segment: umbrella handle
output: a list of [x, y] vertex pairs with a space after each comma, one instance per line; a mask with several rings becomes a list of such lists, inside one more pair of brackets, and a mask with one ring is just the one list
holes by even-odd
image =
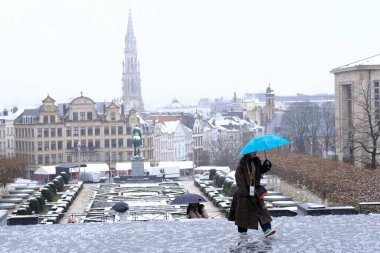
[[264, 153], [266, 159], [267, 158], [266, 151], [264, 149]]

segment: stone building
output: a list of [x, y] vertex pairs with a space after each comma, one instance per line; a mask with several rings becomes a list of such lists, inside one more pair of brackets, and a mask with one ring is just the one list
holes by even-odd
[[4, 109], [2, 114], [0, 114], [0, 156], [7, 157], [13, 157], [15, 153], [15, 147], [14, 136], [15, 138], [14, 129], [14, 122], [17, 117], [22, 113], [22, 110], [18, 110], [17, 107], [16, 107], [9, 111], [5, 109]]
[[[96, 103], [91, 99], [82, 95], [74, 99], [70, 103], [55, 105], [55, 100], [48, 95], [42, 102], [42, 105], [36, 109], [27, 109], [17, 117], [14, 123], [15, 135], [15, 153], [25, 159], [31, 167], [37, 167], [43, 165], [53, 165], [61, 163], [77, 163], [79, 158], [80, 163], [93, 162], [109, 163], [113, 168], [116, 162], [128, 161], [133, 154], [132, 137], [131, 128], [140, 121], [134, 110], [130, 111], [128, 116], [125, 116], [120, 106], [113, 102]], [[150, 132], [146, 132], [147, 127], [143, 127], [143, 144], [140, 150], [142, 155], [148, 161], [153, 158], [152, 144], [153, 146], [152, 135]]]
[[203, 135], [204, 127], [202, 118], [197, 111], [194, 115], [194, 122], [192, 130], [193, 132], [192, 139], [193, 137], [193, 159], [197, 166], [199, 166], [199, 162], [201, 159], [203, 148]]
[[[346, 160], [355, 161], [358, 166], [368, 159], [369, 154], [361, 148], [355, 149], [354, 139], [361, 140], [363, 145], [373, 147], [368, 136], [363, 136], [367, 132], [369, 123], [374, 124], [371, 126], [379, 127], [380, 111], [379, 87], [380, 81], [380, 54], [372, 57], [336, 68], [330, 71], [335, 75], [335, 92], [336, 96], [335, 111], [336, 141], [336, 153], [340, 160]], [[368, 105], [368, 116], [365, 109], [366, 102]], [[371, 114], [371, 120], [367, 117]], [[377, 148], [380, 148], [377, 142]]]
[[192, 150], [192, 138], [193, 134], [191, 130], [183, 124], [179, 119], [175, 121], [156, 122], [155, 125], [153, 143], [154, 141], [154, 157], [156, 162], [167, 161], [181, 161], [190, 160], [192, 157], [193, 148]]
[[133, 108], [140, 112], [144, 111], [144, 105], [141, 93], [140, 65], [137, 55], [136, 38], [134, 34], [132, 20], [131, 11], [129, 11], [129, 16], [128, 21], [127, 32], [125, 38], [125, 45], [123, 66], [122, 81], [122, 99], [125, 106], [126, 112]]

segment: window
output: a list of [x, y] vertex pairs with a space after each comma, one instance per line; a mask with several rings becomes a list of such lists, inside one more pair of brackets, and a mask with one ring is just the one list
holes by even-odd
[[92, 116], [92, 112], [87, 112], [87, 120], [92, 120], [93, 119]]
[[112, 138], [111, 143], [112, 148], [116, 148], [116, 139], [113, 139]]
[[42, 137], [42, 128], [37, 128], [37, 137]]
[[38, 150], [41, 151], [42, 149], [42, 142], [38, 142]]
[[51, 128], [50, 131], [50, 135], [51, 137], [55, 137], [56, 133], [56, 129], [55, 128]]
[[49, 123], [49, 117], [47, 116], [43, 116], [43, 123], [45, 123], [45, 124]]
[[72, 149], [72, 142], [73, 141], [69, 140], [67, 141], [66, 142], [66, 149], [69, 149], [67, 150]]
[[51, 159], [53, 164], [56, 163], [56, 155], [54, 154], [52, 154]]
[[73, 121], [78, 121], [78, 112], [73, 112]]
[[111, 115], [111, 120], [114, 121], [116, 120], [116, 116], [115, 112], [112, 112]]
[[123, 161], [124, 160], [123, 157], [123, 152], [119, 152], [119, 161]]
[[78, 127], [74, 127], [73, 130], [73, 136], [78, 136], [79, 132], [79, 128]]
[[45, 164], [49, 164], [50, 163], [49, 160], [49, 155], [45, 155]]
[[38, 155], [37, 162], [39, 164], [43, 164], [43, 156], [42, 155]]
[[80, 121], [84, 121], [85, 119], [85, 112], [80, 112]]
[[71, 136], [71, 128], [69, 127], [67, 128], [66, 129], [66, 136]]
[[63, 154], [58, 154], [58, 163], [63, 163]]
[[58, 144], [57, 142], [58, 145], [57, 144], [58, 149], [58, 150], [62, 150], [63, 149], [63, 145], [62, 141], [58, 141]]
[[374, 113], [375, 119], [376, 121], [380, 120], [380, 108], [379, 104], [380, 100], [379, 95], [379, 83], [380, 82], [376, 81], [374, 83]]
[[67, 162], [70, 163], [72, 162], [72, 154], [67, 154]]
[[90, 136], [94, 135], [93, 134], [93, 127], [91, 126], [90, 125], [87, 129], [87, 134]]
[[95, 136], [99, 136], [100, 134], [100, 127], [97, 127], [96, 125], [95, 130]]
[[44, 144], [44, 148], [45, 150], [49, 150], [49, 141], [45, 141]]
[[107, 148], [109, 148], [110, 142], [109, 144], [109, 139], [106, 139], [104, 143], [105, 143], [104, 147]]
[[50, 123], [55, 123], [55, 117], [56, 116], [52, 115], [50, 117]]
[[85, 136], [86, 134], [86, 127], [81, 127], [81, 136]]
[[118, 147], [122, 148], [123, 146], [123, 139], [118, 139]]
[[116, 135], [116, 126], [111, 126], [111, 135]]
[[118, 126], [118, 134], [121, 135], [123, 134], [123, 126]]
[[62, 128], [57, 128], [57, 135], [58, 137], [62, 137]]
[[44, 137], [49, 137], [49, 129], [48, 128], [44, 128]]
[[51, 151], [52, 150], [56, 150], [56, 142], [54, 141], [53, 140], [50, 144]]
[[93, 145], [93, 140], [89, 140], [88, 142], [88, 146], [91, 150], [93, 148], [94, 144]]
[[104, 135], [109, 135], [109, 128], [110, 127], [106, 126], [104, 128]]

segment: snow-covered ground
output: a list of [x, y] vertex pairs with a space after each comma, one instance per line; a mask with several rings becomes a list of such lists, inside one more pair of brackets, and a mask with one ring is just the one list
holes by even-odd
[[274, 218], [273, 225], [278, 231], [276, 235], [271, 238], [265, 238], [261, 231], [248, 230], [249, 238], [247, 243], [238, 246], [239, 238], [235, 224], [222, 218], [203, 220], [158, 221], [145, 222], [131, 221], [115, 223], [100, 223], [48, 225], [10, 226], [0, 226], [0, 252], [117, 252], [223, 252], [380, 252], [380, 215], [359, 215], [310, 216], [284, 217]]

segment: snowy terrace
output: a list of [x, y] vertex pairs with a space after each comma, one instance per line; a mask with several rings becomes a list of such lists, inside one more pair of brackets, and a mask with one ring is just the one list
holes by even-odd
[[169, 221], [128, 221], [116, 223], [94, 223], [51, 225], [0, 226], [0, 252], [152, 252], [219, 252], [355, 252], [380, 252], [380, 215], [361, 215], [300, 216], [294, 217], [280, 217], [274, 218], [273, 225], [278, 231], [272, 238], [265, 238], [261, 231], [249, 230], [249, 241], [238, 246], [239, 238], [235, 224], [222, 218], [203, 220], [190, 220], [184, 219]]

